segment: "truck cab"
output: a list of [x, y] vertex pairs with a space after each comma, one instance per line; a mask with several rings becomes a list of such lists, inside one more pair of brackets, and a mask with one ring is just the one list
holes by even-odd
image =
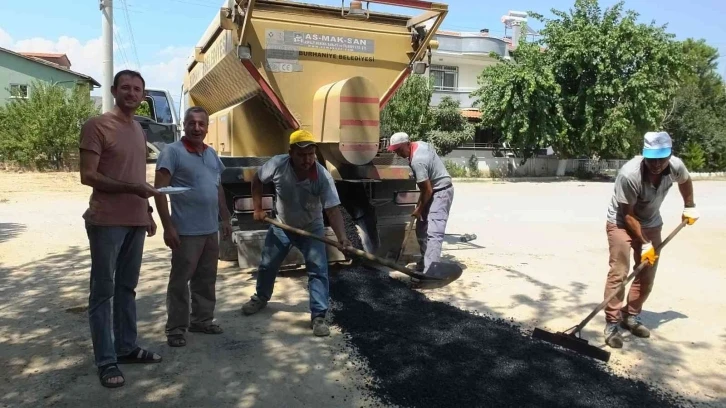
[[182, 128], [172, 97], [168, 90], [148, 88], [146, 92], [145, 102], [149, 105], [149, 116], [141, 115], [136, 115], [134, 119], [139, 122], [143, 129], [147, 139], [147, 157], [152, 160], [156, 159], [165, 145], [171, 143], [180, 139]]

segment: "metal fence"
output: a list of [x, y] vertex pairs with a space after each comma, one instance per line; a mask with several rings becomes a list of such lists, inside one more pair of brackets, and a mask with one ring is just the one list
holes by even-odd
[[615, 173], [629, 160], [625, 159], [607, 160], [585, 159], [570, 159], [568, 163], [567, 170], [568, 172], [579, 173], [591, 173], [595, 174], [610, 173]]

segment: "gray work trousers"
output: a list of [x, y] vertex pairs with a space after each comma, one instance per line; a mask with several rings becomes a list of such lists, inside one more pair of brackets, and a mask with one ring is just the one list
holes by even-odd
[[167, 321], [165, 329], [166, 335], [184, 334], [191, 325], [199, 329], [213, 323], [216, 300], [216, 293], [215, 289], [219, 251], [218, 234], [217, 232], [208, 235], [196, 236], [179, 236], [181, 244], [177, 249], [172, 251], [171, 268], [168, 285], [166, 302], [167, 308]]
[[427, 272], [431, 264], [439, 261], [447, 222], [454, 195], [454, 186], [447, 189], [434, 192], [432, 198], [427, 207], [424, 207], [422, 214], [422, 219], [417, 220], [416, 227], [416, 234], [423, 260], [423, 274]]

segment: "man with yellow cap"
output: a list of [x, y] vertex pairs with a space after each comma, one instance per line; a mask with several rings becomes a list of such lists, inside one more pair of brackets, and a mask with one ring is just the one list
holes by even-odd
[[[289, 153], [272, 157], [259, 169], [252, 182], [252, 192], [255, 221], [263, 221], [267, 214], [262, 208], [262, 194], [263, 184], [274, 183], [276, 194], [276, 206], [277, 220], [282, 223], [308, 231], [318, 236], [324, 236], [323, 209], [341, 246], [349, 246], [341, 213], [339, 209], [340, 201], [331, 174], [316, 160], [316, 142], [312, 134], [304, 129], [291, 133]], [[329, 304], [328, 264], [325, 244], [316, 240], [287, 232], [271, 224], [268, 230], [259, 267], [255, 294], [242, 308], [244, 315], [251, 315], [265, 308], [272, 295], [275, 279], [280, 266], [294, 244], [305, 258], [310, 296], [311, 326], [316, 336], [328, 336], [330, 332], [325, 320]]]

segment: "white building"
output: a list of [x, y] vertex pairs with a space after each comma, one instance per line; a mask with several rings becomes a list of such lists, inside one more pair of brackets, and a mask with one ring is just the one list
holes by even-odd
[[434, 92], [431, 104], [436, 107], [443, 97], [448, 96], [459, 101], [462, 109], [472, 108], [474, 100], [469, 95], [478, 88], [477, 78], [484, 68], [497, 63], [496, 59], [489, 55], [493, 52], [501, 56], [507, 56], [509, 43], [505, 39], [492, 37], [484, 30], [479, 33], [455, 32], [438, 30], [435, 37], [439, 44], [438, 49], [432, 51], [432, 57], [429, 75], [433, 77], [434, 87]]
[[[479, 109], [472, 107], [476, 99], [469, 95], [478, 88], [478, 77], [485, 67], [498, 63], [497, 59], [489, 55], [493, 53], [505, 58], [509, 58], [509, 52], [518, 44], [521, 33], [522, 23], [527, 21], [526, 13], [511, 11], [501, 19], [506, 33], [500, 38], [490, 35], [488, 29], [483, 29], [478, 32], [458, 32], [438, 30], [434, 37], [438, 44], [438, 49], [432, 51], [431, 65], [428, 72], [433, 79], [434, 89], [431, 105], [436, 107], [444, 97], [448, 96], [458, 101], [463, 115], [472, 122], [478, 122], [480, 116]], [[499, 144], [497, 135], [489, 129], [478, 129], [473, 141], [452, 152], [448, 157], [453, 158], [464, 158], [474, 154], [478, 156], [511, 155], [506, 146]], [[535, 36], [539, 34], [528, 27], [526, 35]]]

